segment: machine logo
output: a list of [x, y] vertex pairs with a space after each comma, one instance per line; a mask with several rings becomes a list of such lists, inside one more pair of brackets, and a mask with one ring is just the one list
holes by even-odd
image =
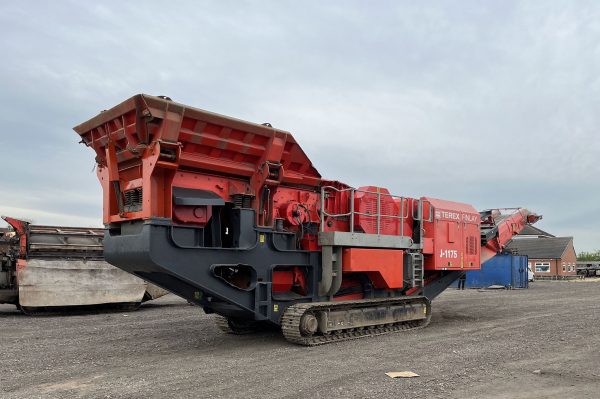
[[435, 219], [441, 219], [457, 221], [461, 221], [468, 223], [478, 223], [478, 216], [471, 214], [467, 214], [435, 209]]
[[479, 217], [478, 215], [468, 214], [463, 214], [463, 221], [467, 223], [478, 223], [479, 221]]
[[460, 215], [459, 213], [442, 210], [436, 210], [435, 213], [435, 218], [437, 219], [441, 219], [460, 220]]

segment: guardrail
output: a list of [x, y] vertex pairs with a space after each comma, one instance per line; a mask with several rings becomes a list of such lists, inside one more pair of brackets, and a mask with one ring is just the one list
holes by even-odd
[[[323, 186], [321, 189], [321, 205], [320, 220], [321, 232], [323, 232], [325, 227], [325, 217], [338, 218], [349, 217], [349, 226], [350, 232], [354, 233], [354, 222], [357, 215], [376, 218], [376, 234], [380, 234], [382, 218], [399, 220], [400, 226], [400, 236], [404, 236], [404, 222], [410, 215], [415, 220], [431, 222], [433, 219], [433, 210], [431, 206], [428, 207], [428, 215], [426, 219], [423, 218], [424, 203], [428, 201], [420, 199], [415, 199], [413, 203], [412, 209], [407, 206], [409, 198], [402, 196], [376, 191], [362, 190], [351, 187], [342, 189], [332, 186]], [[350, 192], [349, 201], [349, 212], [343, 213], [328, 213], [325, 209], [325, 202], [328, 197], [328, 192], [335, 192], [339, 193]], [[354, 206], [356, 193], [372, 194], [377, 196], [376, 209], [376, 213], [366, 213], [356, 211]], [[390, 197], [395, 201], [399, 200], [399, 210], [398, 214], [390, 214], [382, 213], [382, 197]], [[417, 206], [413, 206], [416, 202]]]

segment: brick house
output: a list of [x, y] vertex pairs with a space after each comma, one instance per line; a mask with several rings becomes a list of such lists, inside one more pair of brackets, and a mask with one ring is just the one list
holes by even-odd
[[[520, 237], [512, 240], [507, 246], [507, 250], [515, 254], [529, 256], [528, 265], [537, 277], [559, 278], [577, 275], [576, 268], [576, 254], [573, 243], [573, 237], [538, 236], [533, 238]], [[531, 234], [535, 236], [538, 234]]]

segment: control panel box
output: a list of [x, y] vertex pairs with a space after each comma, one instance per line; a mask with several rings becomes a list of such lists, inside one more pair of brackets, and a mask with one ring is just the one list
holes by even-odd
[[423, 214], [425, 270], [480, 270], [480, 216], [477, 210], [470, 205], [451, 201], [442, 200], [426, 197], [421, 197], [424, 203]]

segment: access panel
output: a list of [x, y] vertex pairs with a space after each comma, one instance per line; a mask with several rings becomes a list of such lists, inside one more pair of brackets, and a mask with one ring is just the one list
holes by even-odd
[[425, 270], [478, 270], [480, 266], [480, 215], [471, 205], [455, 202], [424, 197], [423, 200], [426, 205], [424, 215], [424, 238], [430, 248], [425, 255]]

